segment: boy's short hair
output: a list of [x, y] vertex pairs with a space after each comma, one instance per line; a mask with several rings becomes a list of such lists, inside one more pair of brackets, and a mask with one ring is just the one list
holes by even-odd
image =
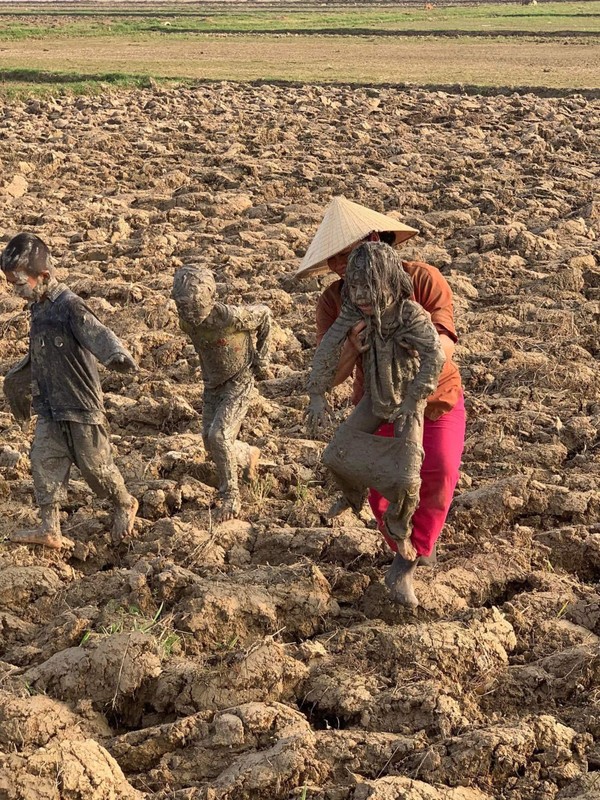
[[53, 261], [48, 247], [38, 236], [28, 233], [20, 233], [8, 242], [0, 257], [0, 267], [5, 272], [13, 272], [21, 270], [32, 276], [36, 277], [45, 272], [54, 273]]

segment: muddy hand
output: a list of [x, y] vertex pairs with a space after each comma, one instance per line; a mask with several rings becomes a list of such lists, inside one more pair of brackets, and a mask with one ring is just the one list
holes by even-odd
[[130, 495], [121, 502], [115, 505], [112, 529], [111, 534], [113, 544], [117, 545], [131, 536], [133, 532], [135, 519], [139, 506], [137, 499]]
[[138, 365], [131, 357], [123, 353], [118, 353], [113, 355], [106, 364], [106, 366], [118, 372], [124, 373], [129, 372], [134, 372], [138, 370]]
[[329, 421], [329, 417], [327, 405], [325, 397], [321, 395], [311, 395], [305, 418], [307, 430], [310, 436], [314, 438], [319, 431], [327, 425]]
[[365, 343], [364, 336], [364, 332], [366, 328], [366, 322], [363, 320], [354, 325], [349, 334], [348, 339], [356, 351], [360, 354], [364, 353], [369, 349], [369, 345]]
[[409, 395], [407, 395], [402, 401], [395, 414], [391, 420], [394, 424], [395, 436], [398, 436], [408, 423], [409, 424], [415, 418], [419, 418], [419, 402]]

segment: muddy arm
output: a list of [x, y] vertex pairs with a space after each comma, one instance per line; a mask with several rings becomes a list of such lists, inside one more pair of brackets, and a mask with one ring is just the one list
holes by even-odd
[[137, 364], [133, 358], [112, 330], [102, 324], [89, 308], [83, 302], [71, 310], [70, 322], [73, 333], [80, 345], [88, 350], [105, 366], [121, 372], [133, 371], [137, 370]]
[[335, 321], [324, 335], [314, 355], [311, 371], [307, 386], [308, 395], [323, 395], [333, 387], [343, 345], [353, 326], [363, 318], [359, 311], [352, 305], [345, 303]]
[[256, 330], [256, 356], [255, 363], [257, 367], [262, 368], [266, 366], [269, 360], [270, 352], [271, 337], [272, 315], [270, 309], [266, 306], [261, 305], [255, 306], [257, 317], [261, 318]]
[[12, 414], [19, 423], [25, 422], [31, 418], [31, 401], [32, 397], [31, 386], [31, 366], [29, 354], [10, 369], [5, 377], [3, 386], [4, 394], [9, 404]]
[[445, 354], [440, 341], [439, 335], [426, 313], [416, 302], [406, 300], [403, 307], [403, 319], [404, 325], [402, 337], [410, 349], [414, 350], [418, 353], [420, 360], [419, 370], [407, 390], [407, 398], [418, 402], [426, 399], [436, 389], [440, 372], [446, 360]]
[[272, 316], [270, 308], [263, 304], [251, 304], [253, 305], [226, 306], [225, 319], [225, 326], [233, 331], [246, 332], [256, 331], [256, 340], [254, 366], [259, 370], [266, 368], [269, 360], [271, 338]]

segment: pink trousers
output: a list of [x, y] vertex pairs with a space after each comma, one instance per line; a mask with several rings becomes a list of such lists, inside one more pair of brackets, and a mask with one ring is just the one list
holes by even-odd
[[[411, 539], [419, 555], [429, 556], [444, 526], [459, 476], [459, 469], [464, 446], [466, 419], [463, 395], [452, 410], [434, 421], [425, 418], [423, 437], [424, 459], [421, 470], [421, 484], [419, 505], [413, 516], [413, 531]], [[397, 545], [385, 534], [382, 519], [389, 502], [375, 490], [371, 488], [368, 499], [379, 527], [392, 550], [397, 551]], [[378, 429], [377, 434], [383, 436], [393, 436], [393, 425], [387, 422]]]

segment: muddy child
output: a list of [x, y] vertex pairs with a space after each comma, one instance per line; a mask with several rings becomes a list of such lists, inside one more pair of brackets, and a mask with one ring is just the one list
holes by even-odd
[[[435, 387], [445, 359], [438, 334], [423, 307], [410, 299], [413, 290], [411, 280], [393, 249], [383, 242], [366, 242], [352, 250], [346, 272], [341, 312], [322, 340], [315, 354], [308, 387], [310, 402], [307, 416], [309, 427], [313, 431], [327, 419], [325, 393], [332, 388], [342, 348], [347, 338], [358, 323], [365, 323], [362, 348], [365, 377], [365, 394], [350, 416], [339, 428], [323, 454], [323, 461], [329, 467], [342, 491], [342, 496], [329, 512], [332, 517], [349, 507], [357, 513], [361, 510], [370, 486], [378, 490], [390, 503], [384, 517], [386, 532], [397, 544], [398, 552], [386, 579], [394, 600], [412, 606], [418, 605], [411, 580], [417, 553], [410, 540], [412, 516], [418, 504], [421, 481], [423, 416], [427, 398]], [[393, 438], [376, 437], [375, 433], [384, 422], [394, 423]]]
[[237, 440], [241, 425], [247, 413], [255, 376], [261, 379], [268, 376], [271, 312], [265, 305], [227, 305], [218, 301], [214, 277], [210, 270], [188, 265], [175, 273], [172, 294], [178, 310], [181, 328], [190, 338], [199, 356], [204, 384], [203, 411], [203, 438], [206, 450], [216, 465], [219, 488], [219, 503], [215, 517], [221, 522], [236, 517], [242, 508], [238, 483], [237, 467], [242, 466], [250, 478], [256, 470], [260, 453], [257, 449]]
[[9, 537], [15, 542], [42, 545], [58, 549], [68, 542], [61, 535], [59, 516], [60, 504], [65, 498], [71, 467], [74, 463], [97, 496], [111, 499], [114, 509], [112, 536], [115, 544], [131, 534], [138, 503], [128, 492], [121, 474], [113, 462], [97, 362], [119, 372], [135, 371], [138, 365], [113, 332], [102, 324], [80, 298], [57, 280], [50, 252], [43, 241], [33, 234], [23, 233], [12, 238], [0, 256], [1, 268], [18, 295], [27, 301], [31, 315], [29, 354], [8, 372], [3, 390], [18, 421], [29, 419], [32, 404], [37, 420], [31, 452], [31, 462], [35, 493], [41, 516], [41, 525], [37, 529], [16, 532]]

